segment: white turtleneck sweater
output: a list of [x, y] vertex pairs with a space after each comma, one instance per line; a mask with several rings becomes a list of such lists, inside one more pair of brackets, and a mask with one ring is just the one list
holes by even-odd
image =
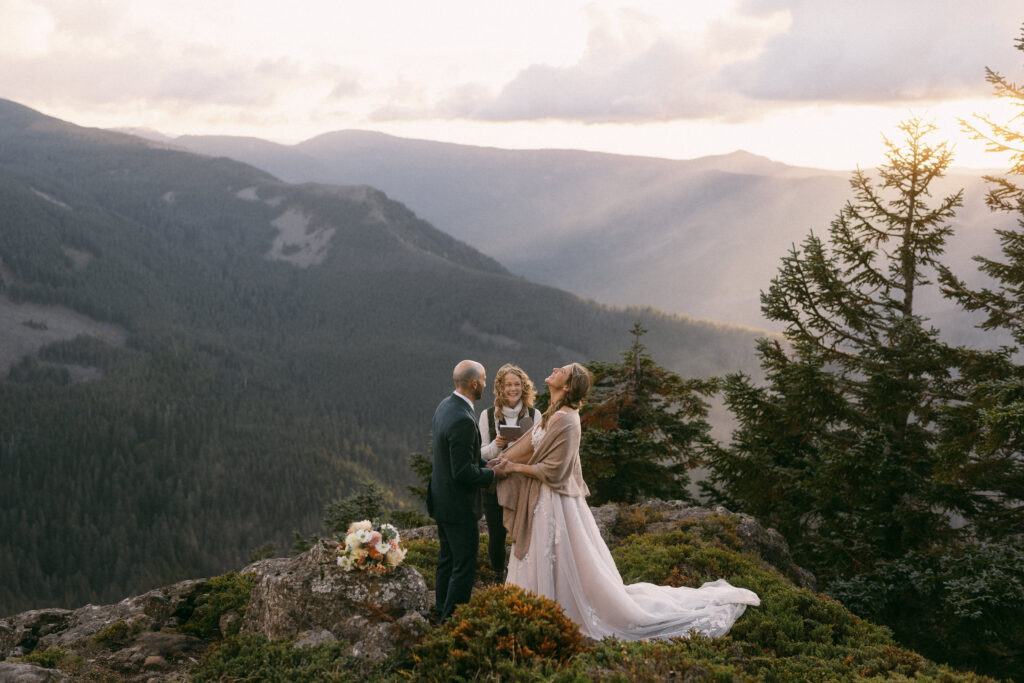
[[[514, 406], [501, 408], [504, 415], [504, 425], [518, 425], [519, 413], [522, 408], [522, 400]], [[496, 439], [483, 445], [481, 449], [481, 455], [484, 460], [489, 461], [501, 454], [501, 449], [497, 446]], [[483, 409], [479, 417], [479, 428], [482, 439], [487, 439], [489, 434], [487, 422], [487, 409]], [[534, 408], [530, 408], [529, 413], [535, 424], [539, 423], [540, 413]], [[498, 436], [498, 425], [500, 421], [499, 414], [495, 412], [494, 434]]]

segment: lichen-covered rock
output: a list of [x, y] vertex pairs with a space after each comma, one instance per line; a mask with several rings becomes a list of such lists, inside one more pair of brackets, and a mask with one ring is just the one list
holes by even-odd
[[0, 658], [20, 656], [38, 649], [75, 646], [87, 642], [116, 623], [123, 622], [133, 632], [149, 631], [175, 625], [180, 611], [190, 609], [188, 602], [194, 588], [202, 581], [190, 580], [167, 586], [109, 605], [87, 605], [76, 610], [57, 609], [31, 610], [0, 620]]
[[74, 611], [64, 609], [42, 609], [28, 611], [0, 620], [0, 658], [25, 655], [35, 649], [43, 638], [61, 632], [74, 620]]
[[340, 639], [352, 642], [352, 653], [358, 656], [374, 656], [389, 652], [418, 632], [416, 624], [425, 623], [429, 602], [429, 591], [421, 575], [412, 567], [400, 566], [388, 574], [343, 570], [337, 566], [335, 550], [319, 542], [307, 552], [283, 562], [247, 567], [244, 572], [254, 571], [258, 575], [242, 625], [242, 630], [260, 633], [270, 638], [296, 638], [304, 633], [327, 630]]
[[155, 668], [165, 669], [170, 668], [170, 662], [180, 662], [191, 657], [198, 657], [204, 646], [203, 642], [198, 638], [184, 634], [169, 632], [146, 632], [137, 635], [129, 645], [114, 652], [104, 660], [111, 668], [126, 672], [134, 672], [146, 668], [150, 669]]
[[0, 683], [47, 683], [70, 680], [67, 675], [60, 671], [24, 663], [12, 662], [0, 662]]
[[225, 637], [236, 634], [240, 630], [242, 618], [240, 614], [234, 610], [230, 610], [221, 615], [218, 626], [221, 634]]
[[332, 632], [325, 629], [314, 629], [309, 631], [305, 631], [299, 634], [294, 643], [296, 648], [309, 647], [314, 647], [338, 641], [338, 639]]
[[614, 503], [609, 503], [599, 507], [590, 507], [599, 531], [606, 543], [611, 544], [614, 540], [613, 530], [620, 516], [620, 506]]

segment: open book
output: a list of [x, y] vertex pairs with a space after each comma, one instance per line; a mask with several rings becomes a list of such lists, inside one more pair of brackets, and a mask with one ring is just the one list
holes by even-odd
[[533, 425], [533, 421], [528, 415], [520, 420], [519, 425], [499, 425], [499, 434], [508, 438], [510, 443], [517, 440], [531, 429]]

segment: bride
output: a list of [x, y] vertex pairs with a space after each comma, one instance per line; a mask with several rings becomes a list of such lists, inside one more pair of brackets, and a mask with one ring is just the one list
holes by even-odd
[[588, 369], [577, 363], [554, 369], [545, 381], [550, 390], [550, 406], [534, 429], [489, 463], [497, 473], [510, 475], [498, 482], [498, 499], [503, 508], [504, 523], [512, 541], [512, 552], [507, 573], [507, 582], [555, 600], [588, 638], [601, 639], [608, 636], [629, 640], [685, 636], [694, 630], [712, 637], [725, 635], [747, 606], [761, 604], [755, 592], [733, 586], [723, 580], [706, 583], [699, 588], [659, 586], [648, 583], [624, 584], [584, 497], [590, 494], [582, 476], [579, 453], [581, 428], [578, 410], [592, 382]]

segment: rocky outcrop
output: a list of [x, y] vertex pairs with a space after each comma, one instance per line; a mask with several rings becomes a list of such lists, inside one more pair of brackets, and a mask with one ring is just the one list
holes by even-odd
[[73, 648], [93, 642], [98, 635], [116, 625], [122, 626], [125, 634], [159, 630], [180, 625], [192, 610], [191, 601], [202, 580], [190, 580], [153, 590], [143, 595], [129, 598], [115, 604], [102, 606], [88, 605], [75, 610], [57, 609], [32, 610], [0, 620], [0, 658], [13, 658], [52, 647]]
[[[378, 659], [418, 639], [426, 627], [430, 593], [422, 576], [414, 569], [405, 565], [386, 575], [344, 571], [336, 565], [333, 543], [325, 542], [296, 557], [259, 560], [239, 572], [255, 574], [254, 587], [244, 617], [232, 609], [219, 616], [221, 636], [241, 630], [259, 633], [271, 638], [295, 639], [297, 648], [340, 640], [351, 644], [347, 652], [359, 658]], [[84, 675], [99, 680], [162, 681], [185, 680], [191, 663], [198, 660], [210, 642], [173, 630], [187, 621], [208, 583], [204, 580], [191, 580], [168, 586], [106, 606], [88, 605], [77, 610], [55, 609], [33, 610], [0, 620], [0, 660], [11, 660], [57, 647], [86, 661]], [[24, 662], [0, 661], [0, 681], [45, 681], [70, 680], [65, 673]]]
[[0, 683], [47, 683], [69, 681], [69, 677], [61, 671], [23, 663], [0, 661]]
[[816, 579], [812, 573], [794, 563], [787, 543], [780, 533], [774, 529], [764, 527], [749, 515], [731, 512], [720, 505], [713, 508], [694, 506], [681, 501], [665, 501], [653, 499], [635, 505], [623, 506], [616, 504], [609, 504], [591, 509], [603, 538], [610, 546], [614, 546], [626, 536], [636, 533], [657, 534], [676, 530], [691, 522], [706, 522], [716, 517], [726, 520], [733, 525], [742, 550], [760, 556], [763, 561], [772, 566], [800, 587], [816, 591]]
[[422, 576], [413, 567], [401, 566], [385, 575], [338, 569], [333, 544], [322, 541], [306, 552], [293, 558], [258, 562], [242, 571], [252, 571], [258, 575], [242, 625], [242, 630], [260, 633], [268, 637], [297, 639], [297, 645], [319, 644], [334, 639], [352, 643], [349, 652], [360, 657], [379, 658], [392, 652], [397, 646], [414, 642], [427, 626], [430, 593]]
[[[200, 580], [189, 580], [161, 588], [109, 605], [88, 605], [75, 610], [57, 609], [32, 610], [0, 620], [0, 659], [11, 659], [56, 648], [68, 654], [78, 654], [84, 661], [82, 674], [98, 680], [142, 680], [149, 681], [180, 680], [190, 663], [200, 656], [205, 644], [199, 638], [167, 630], [184, 623], [192, 611], [197, 590], [205, 583]], [[0, 681], [52, 681], [75, 680], [62, 672], [26, 663], [9, 661], [0, 663]]]
[[[336, 543], [324, 540], [299, 556], [256, 561], [239, 572], [254, 575], [253, 589], [246, 609], [228, 610], [219, 616], [220, 637], [240, 631], [258, 633], [273, 639], [292, 639], [295, 647], [309, 647], [336, 641], [348, 643], [347, 653], [372, 663], [399, 649], [416, 643], [426, 629], [432, 594], [418, 570], [404, 565], [385, 575], [343, 570], [336, 565]], [[0, 661], [0, 682], [75, 680], [81, 674], [95, 680], [170, 681], [186, 679], [190, 666], [211, 642], [174, 630], [188, 621], [213, 582], [191, 580], [157, 589], [112, 605], [34, 610], [0, 620], [0, 660], [11, 660], [57, 647], [75, 658], [81, 668], [72, 674], [23, 662]], [[634, 505], [609, 504], [591, 509], [603, 537], [612, 548], [632, 533], [665, 533], [699, 524], [704, 531], [759, 557], [800, 586], [814, 590], [815, 577], [792, 562], [786, 542], [775, 530], [764, 528], [751, 517], [721, 508], [702, 508], [675, 501], [653, 500]], [[402, 531], [404, 540], [438, 538], [435, 526]]]

